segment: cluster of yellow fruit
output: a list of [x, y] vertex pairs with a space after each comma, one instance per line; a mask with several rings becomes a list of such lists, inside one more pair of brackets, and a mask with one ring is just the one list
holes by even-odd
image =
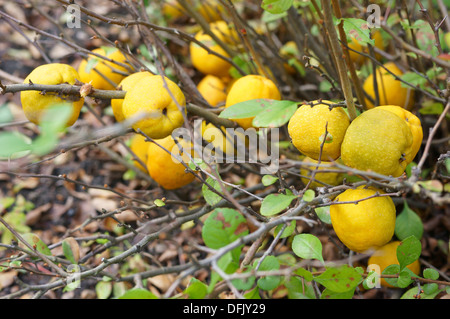
[[[347, 166], [362, 171], [371, 171], [379, 174], [397, 177], [403, 174], [407, 165], [411, 163], [419, 150], [423, 137], [422, 127], [419, 119], [409, 111], [399, 106], [393, 105], [385, 105], [372, 108], [360, 114], [357, 118], [350, 122], [348, 115], [342, 107], [332, 107], [333, 101], [313, 101], [311, 105], [305, 104], [298, 108], [290, 120], [288, 126], [288, 131], [294, 145], [300, 152], [306, 156], [305, 163], [316, 163], [319, 159], [324, 163], [332, 164], [333, 161], [340, 161]], [[330, 215], [333, 227], [339, 239], [351, 250], [357, 252], [366, 252], [381, 247], [389, 242], [392, 238], [394, 233], [396, 216], [396, 210], [391, 197], [385, 195], [381, 189], [360, 187], [355, 189], [349, 189], [340, 194], [330, 208]], [[318, 170], [317, 177], [318, 183], [310, 186], [337, 185], [342, 182], [342, 175], [326, 172], [321, 174]], [[305, 173], [304, 168], [300, 172], [309, 178], [310, 172]], [[308, 183], [306, 177], [303, 182]]]

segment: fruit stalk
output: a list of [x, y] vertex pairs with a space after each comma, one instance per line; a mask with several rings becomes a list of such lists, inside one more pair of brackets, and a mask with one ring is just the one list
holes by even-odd
[[336, 62], [341, 85], [345, 100], [346, 100], [348, 112], [352, 122], [357, 116], [356, 110], [353, 98], [353, 92], [352, 92], [350, 80], [347, 73], [347, 68], [343, 59], [339, 58], [344, 56], [342, 48], [339, 42], [338, 37], [333, 21], [331, 4], [330, 1], [325, 0], [321, 0], [324, 16], [324, 20], [326, 31], [330, 41], [332, 49], [332, 54], [337, 57]]

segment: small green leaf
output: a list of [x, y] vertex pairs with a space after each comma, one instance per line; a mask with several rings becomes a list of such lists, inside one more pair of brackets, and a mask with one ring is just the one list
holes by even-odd
[[157, 207], [162, 207], [166, 205], [164, 201], [160, 199], [156, 199], [155, 198], [154, 203]]
[[[277, 288], [281, 281], [281, 280], [280, 276], [264, 276], [266, 277], [261, 277], [257, 282], [258, 287], [264, 290], [269, 291], [274, 289]], [[262, 262], [258, 270], [263, 271], [277, 270], [281, 267], [280, 266], [279, 262], [275, 256], [267, 256]], [[255, 266], [258, 261], [255, 261], [254, 267]]]
[[[210, 177], [208, 177], [206, 181], [208, 185], [204, 184], [202, 186], [202, 193], [205, 200], [210, 206], [213, 206], [219, 203], [223, 198], [219, 194], [223, 193], [220, 185], [220, 181]], [[209, 185], [218, 192], [218, 194], [213, 191], [207, 186]]]
[[184, 291], [185, 294], [188, 295], [189, 299], [202, 299], [206, 296], [207, 292], [207, 285], [195, 278], [191, 278], [191, 280], [188, 286]]
[[278, 177], [277, 177], [270, 175], [264, 175], [261, 181], [264, 186], [269, 186], [273, 184], [277, 181], [278, 181]]
[[362, 45], [366, 44], [375, 45], [374, 41], [370, 36], [370, 29], [368, 25], [366, 20], [355, 18], [342, 18], [344, 30], [348, 37], [354, 38]]
[[294, 237], [292, 244], [292, 249], [295, 254], [299, 257], [305, 259], [316, 259], [322, 262], [324, 262], [322, 254], [322, 245], [319, 239], [315, 236], [311, 234], [299, 234]]
[[401, 242], [397, 249], [397, 258], [399, 262], [400, 268], [401, 270], [418, 259], [421, 253], [421, 244], [419, 240], [414, 236], [409, 236]]
[[22, 157], [30, 153], [30, 149], [31, 139], [24, 135], [18, 132], [12, 131], [6, 131], [0, 133], [0, 145], [2, 146], [0, 149], [0, 160], [14, 159], [17, 158]]
[[236, 210], [229, 208], [215, 208], [205, 221], [202, 231], [202, 237], [206, 246], [213, 249], [218, 249], [227, 245], [239, 238], [248, 234], [249, 232], [246, 219]]
[[439, 287], [437, 283], [428, 283], [423, 286], [424, 293], [428, 295], [430, 295], [434, 293], [438, 290]]
[[272, 216], [277, 214], [289, 207], [292, 201], [298, 197], [294, 195], [274, 194], [270, 194], [264, 198], [262, 202], [260, 211], [262, 216]]
[[260, 113], [267, 107], [268, 101], [272, 101], [267, 99], [253, 99], [237, 103], [226, 108], [221, 112], [219, 116], [220, 118], [235, 119], [239, 119], [253, 117]]
[[68, 260], [73, 264], [77, 264], [79, 259], [79, 248], [78, 244], [74, 238], [73, 237], [69, 237], [64, 239], [62, 243], [63, 253], [67, 260]]
[[313, 286], [311, 283], [306, 283], [300, 278], [293, 276], [291, 276], [289, 280], [284, 283], [288, 291], [288, 295], [289, 299], [316, 299]]
[[346, 292], [352, 290], [361, 282], [362, 278], [361, 274], [352, 267], [348, 265], [344, 265], [334, 268], [328, 268], [325, 272], [318, 276], [314, 277], [314, 280], [325, 287], [337, 293], [341, 293]]
[[121, 296], [117, 299], [158, 299], [158, 297], [156, 296], [151, 292], [145, 289], [141, 288], [134, 288], [132, 289], [131, 289], [126, 292]]
[[244, 294], [244, 297], [247, 299], [261, 299], [260, 294], [259, 296], [259, 291], [258, 287], [255, 287]]
[[325, 288], [321, 295], [321, 299], [352, 299], [353, 295], [354, 295], [355, 289], [350, 290], [343, 292], [335, 292], [327, 288]]
[[436, 270], [432, 268], [425, 268], [423, 272], [423, 277], [427, 279], [436, 280], [439, 278], [439, 272]]
[[[52, 254], [50, 250], [46, 244], [39, 238], [39, 236], [33, 233], [27, 233], [21, 235], [24, 240], [29, 244], [37, 251], [42, 254], [49, 256], [53, 255]], [[25, 249], [29, 249], [21, 242], [18, 244]]]
[[327, 224], [331, 224], [330, 210], [330, 206], [322, 206], [324, 207], [319, 207], [315, 208], [315, 211], [317, 215], [321, 221]]
[[293, 0], [263, 0], [261, 6], [263, 9], [273, 14], [278, 14], [286, 12], [292, 5], [293, 4]]
[[[397, 264], [391, 264], [384, 269], [381, 274], [384, 275], [398, 275], [400, 271], [400, 266]], [[398, 287], [397, 282], [398, 278], [384, 278], [387, 283], [395, 287]]]
[[[280, 238], [285, 238], [291, 236], [294, 231], [296, 226], [296, 222], [295, 221], [291, 221], [288, 226], [284, 229], [282, 235], [281, 233]], [[283, 226], [284, 225], [279, 225], [275, 228], [274, 235], [277, 236], [278, 234], [281, 230]]]
[[8, 105], [9, 104], [4, 104], [0, 106], [0, 123], [8, 123], [14, 120], [14, 117]]
[[[416, 297], [419, 292], [419, 287], [412, 287], [403, 294], [400, 298], [401, 299], [417, 299], [417, 297]], [[433, 299], [443, 290], [438, 289], [438, 290], [429, 295], [424, 292], [419, 294], [421, 300], [422, 299]]]
[[405, 288], [411, 284], [413, 282], [411, 278], [411, 271], [407, 268], [405, 268], [398, 274], [397, 285], [400, 288]]
[[271, 128], [276, 127], [280, 127], [287, 123], [296, 111], [298, 107], [298, 102], [294, 102], [285, 100], [280, 101], [274, 100], [267, 100], [265, 108], [254, 117], [252, 124], [256, 127], [269, 127]]
[[400, 82], [402, 87], [409, 88], [411, 88], [411, 86], [403, 82], [404, 81], [414, 86], [421, 87], [423, 88], [424, 86], [428, 81], [425, 77], [417, 73], [413, 72], [407, 72], [400, 76], [402, 82]]
[[95, 289], [97, 296], [98, 299], [108, 299], [111, 294], [112, 290], [112, 282], [100, 281], [95, 285]]
[[[255, 282], [256, 278], [255, 276], [249, 275], [248, 277], [244, 278], [234, 279], [231, 281], [234, 287], [239, 290], [247, 290], [252, 288]], [[252, 271], [253, 269], [252, 267], [248, 267], [243, 273], [248, 273]]]
[[315, 197], [315, 192], [313, 190], [309, 189], [303, 194], [302, 200], [306, 202], [311, 202]]
[[313, 280], [313, 276], [311, 272], [303, 268], [299, 268], [295, 270], [295, 274], [299, 276], [304, 278], [307, 281], [311, 281]]
[[398, 239], [402, 240], [410, 236], [414, 236], [420, 240], [423, 234], [424, 228], [421, 218], [410, 208], [405, 199], [404, 203], [404, 207], [400, 214], [397, 217], [395, 225], [395, 234]]

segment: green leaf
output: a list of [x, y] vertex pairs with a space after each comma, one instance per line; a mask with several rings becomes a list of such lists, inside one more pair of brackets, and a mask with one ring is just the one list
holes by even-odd
[[262, 202], [260, 211], [261, 215], [266, 216], [272, 216], [279, 213], [285, 209], [290, 205], [293, 200], [298, 197], [294, 195], [274, 194], [270, 194], [264, 198]]
[[0, 160], [16, 159], [27, 155], [30, 153], [30, 149], [31, 139], [24, 135], [18, 132], [12, 131], [6, 131], [0, 133], [0, 145], [2, 146], [0, 149]]
[[248, 234], [249, 232], [246, 220], [238, 211], [230, 208], [215, 208], [205, 221], [202, 231], [202, 237], [206, 246], [213, 249], [218, 249], [227, 245], [233, 242], [237, 239]]
[[265, 186], [269, 186], [273, 184], [277, 181], [278, 181], [278, 178], [274, 176], [270, 175], [264, 175], [261, 180], [262, 184]]
[[162, 207], [166, 205], [164, 201], [160, 199], [156, 199], [155, 198], [154, 203], [157, 207]]
[[370, 36], [370, 29], [368, 25], [366, 20], [355, 18], [342, 18], [344, 30], [348, 37], [354, 38], [362, 45], [366, 44], [375, 45], [374, 41]]
[[327, 288], [325, 288], [321, 295], [321, 299], [352, 299], [353, 295], [354, 295], [355, 289], [350, 290], [343, 292], [335, 292]]
[[293, 4], [293, 0], [263, 0], [261, 6], [263, 9], [273, 14], [278, 14], [286, 12], [292, 5]]
[[313, 190], [309, 189], [303, 194], [302, 200], [306, 202], [308, 202], [312, 201], [315, 197], [315, 192]]
[[[397, 264], [391, 264], [384, 269], [381, 274], [384, 275], [398, 275], [400, 271], [400, 266]], [[395, 287], [397, 287], [397, 278], [384, 278], [387, 283]]]
[[[53, 105], [46, 110], [41, 120], [40, 125], [41, 134], [34, 140], [31, 146], [32, 152], [37, 155], [40, 156], [47, 154], [53, 150], [57, 144], [59, 140], [58, 133], [62, 132], [66, 129], [66, 124], [73, 111], [72, 105], [67, 103], [59, 103]], [[59, 119], [56, 122], [55, 119]]]
[[79, 248], [78, 244], [74, 238], [73, 237], [69, 237], [65, 239], [64, 239], [62, 243], [63, 253], [67, 260], [68, 260], [73, 264], [77, 264], [79, 259]]
[[219, 118], [235, 119], [250, 118], [254, 117], [253, 124], [256, 127], [280, 127], [288, 122], [297, 109], [298, 102], [284, 100], [262, 99], [253, 99], [251, 100], [243, 101], [230, 106], [225, 109], [220, 113]]
[[288, 291], [288, 298], [291, 299], [315, 299], [315, 296], [314, 289], [311, 283], [307, 283], [303, 282], [300, 278], [293, 276], [291, 276], [289, 280], [284, 283]]
[[259, 291], [258, 287], [256, 287], [244, 294], [244, 297], [247, 299], [261, 299], [260, 294], [259, 296]]
[[421, 113], [423, 115], [441, 115], [444, 109], [444, 105], [442, 103], [430, 101], [431, 102], [428, 102], [427, 101], [423, 103], [421, 108], [419, 109], [419, 113]]
[[299, 257], [305, 259], [316, 259], [324, 263], [322, 252], [322, 245], [319, 239], [315, 236], [311, 234], [299, 234], [294, 237], [292, 244], [292, 249], [295, 254]]
[[[407, 72], [400, 76], [402, 80], [406, 82], [411, 84], [411, 85], [423, 88], [426, 83], [427, 83], [427, 79], [423, 76], [417, 73], [413, 72]], [[411, 88], [411, 86], [403, 82], [400, 82], [402, 87], [409, 88]]]
[[126, 292], [121, 296], [117, 299], [158, 299], [158, 297], [156, 296], [151, 292], [145, 289], [141, 288], [134, 288], [132, 289], [131, 289]]
[[221, 112], [219, 116], [220, 118], [235, 119], [239, 119], [253, 117], [260, 113], [267, 107], [267, 103], [268, 99], [253, 99], [237, 103], [228, 107]]
[[313, 276], [311, 272], [303, 268], [299, 268], [295, 270], [295, 274], [299, 276], [304, 278], [305, 280], [309, 282], [313, 280]]
[[397, 285], [400, 288], [405, 288], [411, 284], [413, 282], [411, 278], [412, 276], [411, 277], [412, 272], [407, 268], [405, 268], [398, 274]]
[[327, 224], [331, 224], [330, 210], [330, 206], [324, 206], [322, 207], [318, 207], [314, 209], [317, 215], [321, 221]]
[[419, 241], [422, 237], [424, 231], [424, 227], [421, 218], [411, 209], [409, 207], [405, 199], [404, 201], [404, 207], [400, 214], [397, 217], [395, 225], [395, 234], [398, 239], [402, 240], [410, 236], [415, 236]]
[[112, 283], [110, 282], [104, 281], [100, 281], [95, 285], [95, 289], [97, 296], [98, 299], [108, 299], [111, 294], [112, 290]]
[[255, 127], [270, 127], [268, 128], [280, 127], [287, 123], [296, 111], [298, 107], [298, 102], [294, 102], [285, 100], [280, 101], [274, 100], [267, 100], [267, 107], [262, 111], [256, 115], [252, 122]]
[[[33, 233], [25, 233], [27, 234], [22, 234], [21, 237], [37, 251], [42, 254], [49, 256], [53, 255], [52, 254], [50, 250], [46, 244], [41, 240], [39, 236]], [[25, 249], [29, 249], [21, 242], [18, 244]]]
[[362, 278], [361, 274], [356, 270], [352, 267], [348, 265], [344, 265], [334, 268], [328, 268], [325, 272], [318, 276], [314, 277], [315, 281], [334, 292], [339, 293], [346, 292], [352, 290], [361, 282]]
[[439, 278], [439, 272], [432, 268], [425, 268], [423, 272], [423, 277], [427, 279], [436, 280]]
[[188, 286], [184, 291], [185, 294], [188, 295], [189, 299], [204, 299], [207, 293], [207, 285], [195, 278], [191, 278], [191, 280]]
[[[403, 294], [400, 298], [401, 299], [416, 299], [416, 297], [415, 297], [419, 292], [419, 287], [412, 287]], [[422, 299], [434, 299], [442, 290], [437, 290], [430, 294], [429, 295], [424, 292], [419, 294], [421, 300]]]
[[[250, 275], [248, 277], [240, 279], [234, 279], [231, 281], [234, 287], [239, 290], [247, 290], [252, 288], [257, 277]], [[248, 267], [243, 273], [250, 273], [253, 269], [252, 267]]]
[[[280, 238], [285, 238], [291, 236], [294, 231], [295, 231], [296, 223], [294, 220], [289, 223], [289, 224], [283, 231], [283, 232], [280, 236]], [[274, 231], [274, 234], [276, 237], [281, 230], [283, 226], [282, 224], [276, 227]]]
[[421, 252], [421, 244], [419, 240], [414, 236], [410, 236], [402, 241], [397, 248], [397, 257], [400, 266], [400, 270], [403, 270], [403, 268], [417, 260], [420, 256]]
[[[258, 287], [264, 290], [269, 291], [274, 289], [278, 287], [278, 286], [281, 282], [281, 280], [280, 276], [264, 276], [266, 277], [261, 277], [257, 282]], [[258, 270], [261, 271], [266, 271], [277, 270], [281, 267], [280, 266], [278, 259], [274, 256], [267, 256], [261, 263], [261, 264]], [[255, 266], [258, 261], [255, 261], [254, 266]]]
[[219, 203], [223, 198], [219, 195], [210, 189], [208, 186], [209, 185], [214, 188], [217, 192], [221, 194], [222, 190], [220, 185], [220, 181], [217, 180], [211, 177], [208, 177], [206, 181], [208, 185], [204, 184], [202, 186], [202, 193], [205, 200], [210, 206], [213, 206]]
[[438, 290], [439, 287], [437, 283], [428, 283], [423, 286], [424, 293], [428, 295], [430, 295], [434, 293]]
[[0, 106], [0, 123], [8, 123], [14, 120], [14, 117], [9, 107], [8, 108], [8, 104], [4, 104]]

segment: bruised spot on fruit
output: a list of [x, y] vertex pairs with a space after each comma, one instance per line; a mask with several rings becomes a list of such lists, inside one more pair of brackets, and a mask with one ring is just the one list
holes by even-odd
[[166, 107], [162, 109], [162, 114], [165, 116], [167, 116], [167, 108]]

